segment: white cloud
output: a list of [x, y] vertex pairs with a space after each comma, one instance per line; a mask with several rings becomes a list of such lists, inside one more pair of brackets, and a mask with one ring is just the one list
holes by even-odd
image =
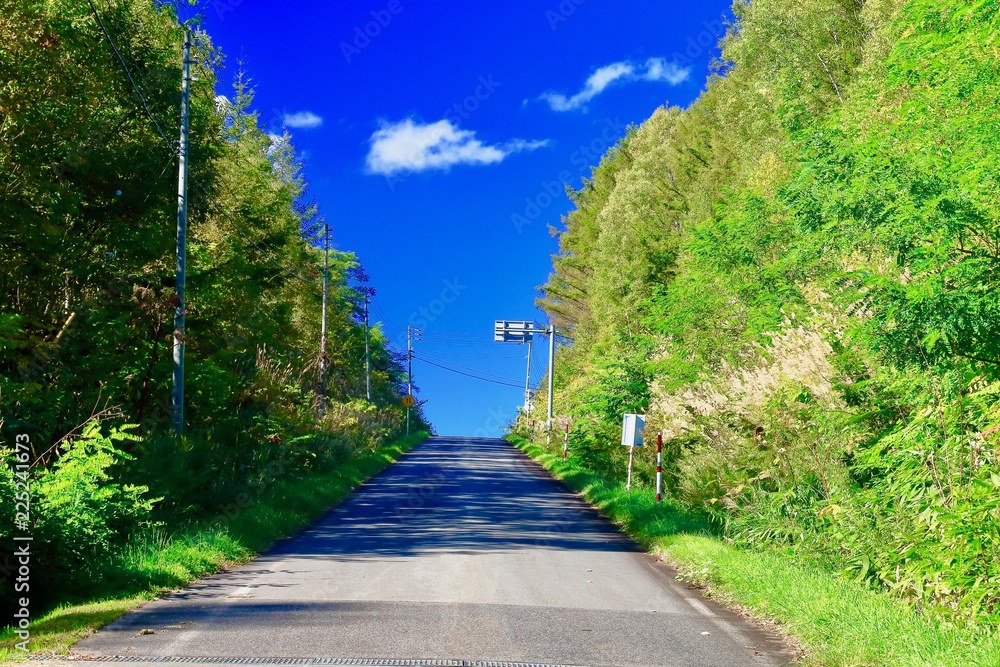
[[642, 78], [649, 81], [661, 81], [673, 86], [678, 85], [688, 79], [690, 75], [690, 69], [681, 67], [676, 62], [669, 62], [662, 58], [650, 58], [646, 63], [646, 68]]
[[301, 111], [293, 113], [286, 113], [283, 117], [283, 124], [287, 127], [301, 129], [313, 129], [321, 126], [323, 122], [323, 118], [310, 111]]
[[547, 92], [540, 97], [548, 102], [553, 111], [566, 111], [582, 107], [611, 84], [620, 79], [634, 76], [634, 67], [628, 62], [619, 62], [599, 68], [587, 79], [582, 90], [571, 97], [558, 93]]
[[459, 164], [478, 165], [498, 163], [513, 153], [533, 150], [547, 145], [548, 141], [529, 141], [517, 139], [498, 145], [488, 145], [477, 139], [473, 131], [460, 129], [447, 119], [428, 124], [416, 122], [412, 118], [395, 123], [383, 122], [381, 127], [369, 137], [370, 149], [366, 159], [366, 168], [369, 173], [389, 175], [401, 172], [417, 172], [437, 169], [444, 170]]
[[603, 66], [594, 71], [587, 79], [579, 92], [569, 97], [561, 93], [549, 92], [543, 93], [540, 98], [548, 103], [552, 111], [568, 111], [581, 108], [611, 85], [619, 81], [631, 82], [636, 81], [646, 81], [663, 82], [676, 86], [689, 78], [690, 70], [661, 58], [651, 58], [643, 63], [636, 64], [629, 61], [618, 62]]

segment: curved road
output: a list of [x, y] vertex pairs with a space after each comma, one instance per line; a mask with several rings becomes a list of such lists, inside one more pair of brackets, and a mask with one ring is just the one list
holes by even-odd
[[514, 447], [500, 440], [438, 437], [431, 439], [362, 487], [323, 520], [245, 566], [209, 578], [167, 598], [146, 605], [76, 645], [74, 653], [98, 659], [126, 655], [128, 662], [186, 663], [183, 658], [201, 658], [198, 662], [291, 664], [291, 658], [309, 658], [297, 664], [438, 665], [588, 665], [594, 667], [783, 665], [790, 659], [783, 643], [675, 582], [672, 571], [641, 552], [609, 523]]

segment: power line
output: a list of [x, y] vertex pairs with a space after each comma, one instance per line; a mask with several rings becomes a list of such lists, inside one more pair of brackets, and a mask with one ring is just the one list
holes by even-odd
[[472, 354], [458, 354], [435, 350], [435, 354], [441, 355], [449, 357], [468, 359], [497, 360], [522, 360], [526, 357], [522, 355], [513, 356], [509, 355]]
[[394, 330], [389, 327], [385, 321], [378, 320], [377, 324], [381, 326], [383, 336], [387, 341], [391, 342], [395, 339], [400, 339], [405, 336], [405, 331], [399, 330]]
[[167, 137], [151, 110], [144, 95], [136, 83], [121, 53], [117, 47], [112, 37], [94, 3], [93, 0], [88, 0], [90, 6], [98, 23], [114, 53], [117, 57], [128, 80], [141, 102], [146, 114], [152, 122], [161, 138], [174, 155], [178, 153], [177, 149]]
[[397, 325], [389, 318], [376, 300], [372, 298], [371, 304], [374, 308], [380, 320], [386, 329], [389, 329], [396, 332], [397, 335], [404, 332], [405, 330]]
[[415, 354], [418, 358], [425, 359], [429, 359], [458, 368], [506, 381], [515, 381], [510, 378], [466, 366], [453, 362], [423, 353]]
[[538, 346], [533, 346], [532, 351], [532, 366], [533, 370], [532, 377], [532, 385], [540, 385], [546, 374], [546, 360], [542, 352], [540, 352]]
[[427, 331], [429, 336], [443, 342], [461, 341], [490, 343], [494, 342], [491, 334], [480, 332], [476, 333], [440, 331]]
[[[159, 175], [153, 182], [153, 186], [158, 186], [160, 183], [160, 181], [166, 173], [168, 168], [170, 168], [173, 164], [175, 155], [171, 157], [167, 162]], [[150, 187], [150, 188], [143, 202], [145, 204], [149, 199], [149, 198], [155, 190], [155, 187]]]
[[428, 364], [453, 373], [468, 377], [482, 381], [504, 386], [519, 388], [523, 388], [522, 384], [516, 383], [493, 380], [457, 370], [443, 366], [427, 360], [418, 356], [414, 357]]
[[[116, 45], [110, 33], [92, 0], [88, 0], [96, 18], [109, 44], [117, 57], [128, 80], [141, 102], [143, 108], [159, 135], [173, 155], [177, 156], [177, 150], [171, 141], [167, 138], [155, 116], [150, 109], [145, 96], [133, 77], [122, 54]], [[319, 281], [307, 278], [295, 271], [284, 266], [273, 257], [274, 252], [260, 243], [255, 241], [228, 217], [224, 216], [227, 223], [248, 242], [284, 273], [311, 284], [319, 284]], [[207, 188], [198, 180], [192, 176], [190, 179], [205, 196], [209, 196]], [[242, 159], [242, 156], [234, 152], [237, 158]], [[149, 84], [143, 79], [144, 83]]]
[[452, 337], [481, 338], [488, 333], [487, 330], [467, 331], [443, 330], [434, 330], [429, 332], [439, 336]]
[[484, 340], [469, 340], [457, 339], [451, 340], [443, 338], [439, 339], [432, 339], [427, 340], [426, 342], [438, 345], [443, 345], [461, 347], [488, 347], [496, 350], [495, 343], [492, 339]]
[[[93, 1], [87, 0], [103, 33], [119, 62], [133, 90], [139, 98], [143, 109], [167, 148], [175, 157], [178, 153], [177, 149], [165, 134], [159, 122], [150, 108], [145, 95], [137, 83]], [[285, 266], [275, 259], [273, 250], [252, 239], [229, 215], [223, 215], [224, 220], [242, 237], [284, 273], [310, 284], [319, 284], [316, 280], [304, 277], [296, 271]], [[493, 342], [478, 332], [428, 332], [432, 338], [427, 343], [445, 343], [453, 345], [487, 344]], [[387, 327], [401, 333], [402, 329], [386, 316], [383, 309], [373, 301], [372, 303]], [[506, 382], [508, 378], [488, 373], [443, 360], [439, 361], [504, 380], [496, 383], [511, 386], [521, 386]], [[208, 198], [209, 194], [208, 190], [198, 179], [190, 178], [197, 188]], [[427, 363], [454, 372], [471, 377], [477, 377], [438, 365], [426, 359], [422, 359]], [[235, 157], [242, 162], [244, 157], [234, 150]], [[475, 355], [450, 355], [472, 358], [483, 358]], [[148, 85], [141, 73], [141, 69], [137, 67], [138, 76]], [[495, 358], [518, 358], [516, 357], [491, 357]], [[492, 381], [485, 378], [476, 378], [486, 381]]]

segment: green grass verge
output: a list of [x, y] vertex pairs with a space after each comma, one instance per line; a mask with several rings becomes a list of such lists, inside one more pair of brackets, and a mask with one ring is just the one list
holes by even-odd
[[512, 435], [510, 440], [601, 511], [648, 550], [677, 567], [684, 577], [706, 588], [706, 593], [726, 604], [739, 607], [755, 617], [773, 621], [805, 651], [801, 664], [831, 667], [997, 667], [1000, 663], [1000, 637], [991, 637], [920, 615], [915, 608], [888, 594], [839, 577], [819, 567], [797, 563], [781, 552], [737, 547], [710, 533], [708, 524], [668, 501], [656, 504], [649, 488], [625, 490], [623, 481], [611, 480], [572, 459], [567, 460], [543, 446]]
[[[85, 603], [64, 605], [32, 621], [28, 646], [33, 654], [64, 655], [74, 643], [139, 605], [169, 590], [188, 584], [201, 577], [250, 560], [282, 538], [298, 532], [345, 498], [361, 483], [383, 470], [427, 437], [427, 433], [419, 433], [342, 463], [335, 470], [292, 481], [276, 480], [240, 506], [235, 504], [203, 524], [173, 533], [163, 532], [148, 536], [132, 546], [105, 580], [107, 593]], [[27, 657], [14, 646], [19, 640], [10, 627], [0, 632], [0, 664], [11, 664]]]

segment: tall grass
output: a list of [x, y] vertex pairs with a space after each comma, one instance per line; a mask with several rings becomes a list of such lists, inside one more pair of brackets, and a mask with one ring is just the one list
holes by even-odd
[[705, 588], [706, 595], [745, 610], [757, 618], [776, 622], [803, 650], [801, 664], [820, 667], [997, 667], [1000, 663], [1000, 638], [922, 615], [915, 608], [892, 595], [842, 577], [820, 565], [797, 563], [777, 549], [742, 548], [714, 534], [705, 518], [694, 515], [669, 500], [656, 504], [650, 487], [624, 488], [624, 479], [612, 479], [587, 468], [571, 457], [564, 461], [559, 453], [515, 435], [509, 439], [572, 489], [579, 492], [645, 548], [676, 566], [683, 578]]
[[[278, 479], [241, 505], [232, 505], [198, 523], [167, 530], [150, 531], [134, 540], [119, 558], [105, 564], [102, 570], [99, 587], [82, 599], [67, 596], [61, 606], [32, 620], [29, 648], [34, 653], [65, 654], [72, 644], [142, 603], [170, 589], [181, 587], [201, 577], [249, 560], [272, 545], [277, 539], [293, 534], [306, 527], [350, 494], [359, 484], [386, 468], [404, 453], [426, 439], [427, 433], [418, 433], [372, 451], [365, 451], [331, 470], [296, 479], [284, 480]], [[0, 664], [6, 664], [26, 657], [13, 646], [18, 641], [10, 628], [0, 632]]]

